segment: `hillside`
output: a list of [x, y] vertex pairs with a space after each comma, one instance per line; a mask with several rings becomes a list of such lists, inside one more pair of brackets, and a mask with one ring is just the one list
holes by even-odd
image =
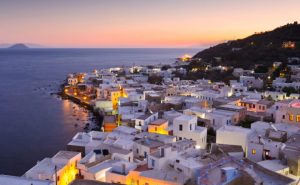
[[[296, 23], [286, 25], [267, 32], [257, 33], [245, 38], [226, 42], [204, 50], [196, 54], [193, 58], [197, 59], [201, 58], [201, 61], [210, 63], [214, 65], [231, 65], [229, 66], [248, 68], [257, 64], [271, 65], [275, 61], [279, 61], [286, 62], [288, 57], [300, 57], [300, 24]], [[216, 60], [217, 57], [220, 60]]]

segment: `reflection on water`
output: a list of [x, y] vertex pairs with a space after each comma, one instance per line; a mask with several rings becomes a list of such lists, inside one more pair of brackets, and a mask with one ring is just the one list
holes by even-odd
[[74, 103], [69, 100], [62, 100], [62, 107], [63, 119], [65, 124], [71, 124], [75, 127], [78, 127], [84, 129], [87, 131], [91, 129], [95, 126], [95, 122], [93, 120], [93, 114], [89, 111], [82, 107], [77, 104]]

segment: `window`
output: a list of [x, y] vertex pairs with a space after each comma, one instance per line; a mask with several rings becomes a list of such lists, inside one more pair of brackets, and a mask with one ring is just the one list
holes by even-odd
[[190, 124], [190, 130], [192, 130], [192, 124]]
[[282, 119], [285, 119], [285, 115], [282, 115]]
[[178, 171], [181, 172], [182, 172], [182, 169], [181, 168], [177, 168]]
[[155, 160], [153, 159], [151, 159], [151, 164], [153, 168], [155, 165]]
[[300, 122], [300, 115], [297, 115], [296, 117], [296, 121], [299, 122]]
[[266, 159], [271, 159], [270, 152], [269, 150], [264, 150], [265, 158]]
[[255, 155], [256, 153], [256, 149], [252, 149], [252, 155]]
[[183, 127], [181, 123], [179, 126], [179, 130], [182, 131]]
[[289, 120], [292, 121], [294, 120], [294, 115], [292, 114], [289, 115]]

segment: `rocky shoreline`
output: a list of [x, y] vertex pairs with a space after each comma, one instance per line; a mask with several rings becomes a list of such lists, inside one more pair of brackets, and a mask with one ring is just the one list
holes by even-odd
[[59, 91], [56, 93], [55, 94], [61, 98], [63, 100], [68, 100], [74, 103], [80, 107], [91, 113], [93, 115], [91, 119], [91, 121], [95, 124], [94, 127], [90, 128], [89, 129], [90, 124], [88, 123], [86, 123], [84, 128], [82, 129], [86, 132], [88, 132], [92, 130], [101, 131], [102, 124], [103, 118], [103, 116], [96, 110], [94, 108], [91, 104], [88, 104], [82, 101], [81, 101], [73, 96], [67, 95], [69, 94], [64, 93], [63, 88], [65, 84], [64, 82], [63, 84], [61, 84]]

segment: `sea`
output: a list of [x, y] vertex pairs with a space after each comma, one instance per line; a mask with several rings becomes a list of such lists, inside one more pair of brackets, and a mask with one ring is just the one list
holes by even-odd
[[186, 54], [194, 55], [200, 50], [195, 48], [173, 49], [127, 49], [26, 49], [22, 50], [4, 49], [0, 49], [0, 174], [15, 175], [22, 175], [39, 161], [46, 157], [51, 157], [60, 150], [65, 150], [67, 144], [77, 132], [81, 132], [86, 125], [92, 125], [93, 120], [91, 113], [68, 100], [63, 100], [54, 94], [59, 89], [59, 85], [64, 81], [69, 73], [78, 72], [90, 72], [95, 69], [99, 69], [120, 66], [167, 64], [174, 62], [176, 58]]

